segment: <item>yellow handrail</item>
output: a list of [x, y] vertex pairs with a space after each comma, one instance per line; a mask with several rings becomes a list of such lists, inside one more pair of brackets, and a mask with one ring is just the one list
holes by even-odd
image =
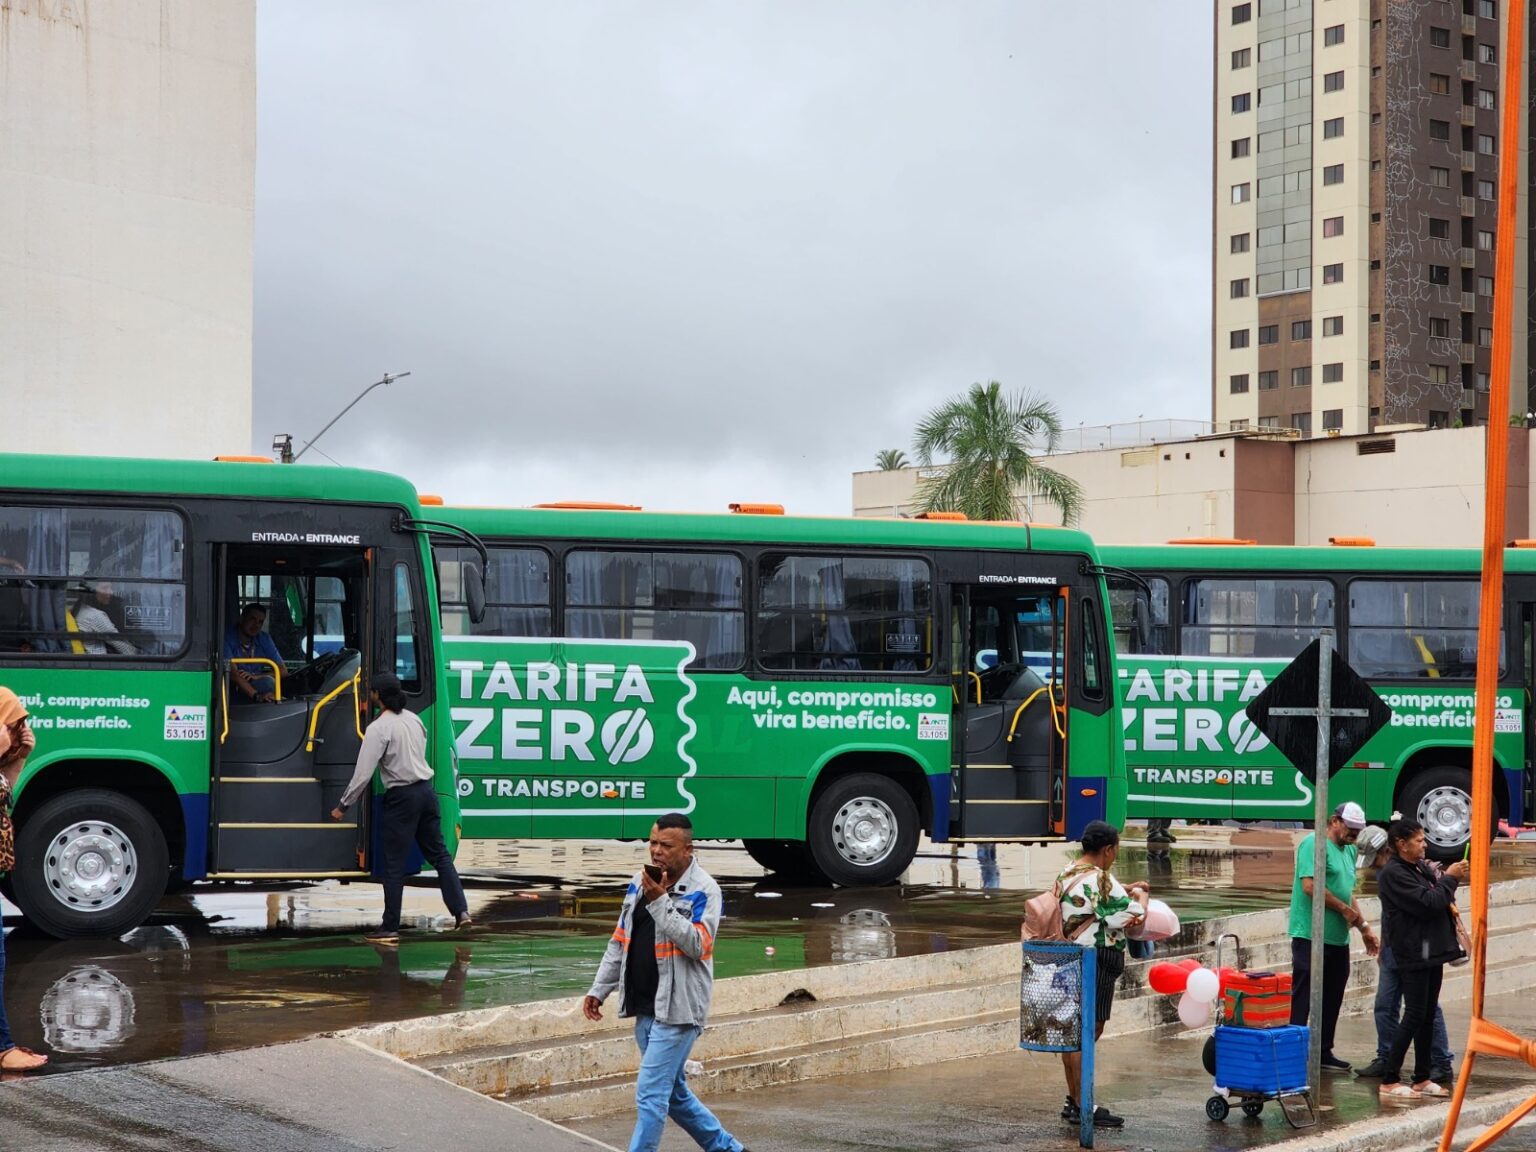
[[358, 701], [357, 689], [361, 673], [360, 667], [352, 678], [340, 685], [315, 704], [312, 712], [306, 744], [306, 752], [313, 752], [316, 732], [321, 712], [332, 700], [343, 692], [351, 689], [354, 701], [354, 720], [359, 737], [364, 736], [358, 717], [360, 713], [360, 705]]
[[[952, 678], [959, 678], [965, 675], [975, 682], [976, 698], [976, 705], [982, 704], [982, 687], [980, 675], [974, 671], [966, 672], [956, 671], [952, 673]], [[952, 693], [954, 689], [952, 685]]]
[[1066, 739], [1066, 732], [1060, 716], [1065, 709], [1066, 694], [1064, 690], [1062, 707], [1056, 704], [1055, 693], [1055, 681], [1050, 681], [1046, 686], [1051, 713], [1057, 734], [1062, 740]]
[[1040, 695], [1048, 691], [1047, 686], [1043, 686], [1034, 692], [1018, 706], [1014, 714], [1007, 738], [1009, 743], [1013, 740], [1018, 722], [1025, 709]]
[[277, 702], [281, 702], [282, 698], [281, 692], [282, 670], [279, 664], [269, 658], [259, 657], [238, 657], [229, 659], [228, 663], [232, 666], [240, 664], [259, 664], [264, 665], [272, 669], [274, 676], [274, 697]]
[[229, 716], [229, 676], [222, 676], [223, 728], [220, 737], [220, 744], [223, 745], [227, 739], [230, 725]]

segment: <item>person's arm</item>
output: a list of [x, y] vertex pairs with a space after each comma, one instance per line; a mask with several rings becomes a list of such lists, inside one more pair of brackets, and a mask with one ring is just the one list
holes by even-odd
[[1131, 893], [1112, 874], [1106, 873], [1109, 882], [1107, 895], [1102, 896], [1096, 895], [1096, 914], [1106, 929], [1123, 931], [1128, 927], [1142, 922], [1146, 917], [1149, 892], [1147, 886], [1137, 885]]
[[[623, 955], [628, 938], [625, 921], [631, 895], [627, 894], [625, 903], [621, 907], [617, 924], [604, 952], [592, 985], [583, 1001], [583, 1013], [589, 1020], [601, 1020], [601, 1005], [618, 986], [621, 972]], [[630, 886], [631, 894], [638, 891], [637, 882], [632, 881]]]
[[678, 947], [683, 953], [696, 960], [708, 960], [713, 956], [714, 941], [722, 911], [722, 901], [718, 886], [687, 893], [687, 912], [680, 910], [665, 891], [646, 906], [655, 923], [658, 940], [664, 938]]
[[1431, 920], [1438, 916], [1444, 916], [1455, 902], [1458, 881], [1455, 871], [1449, 870], [1442, 874], [1433, 885], [1423, 883], [1411, 867], [1387, 867], [1378, 878], [1378, 888], [1385, 903], [1390, 902], [1395, 916], [1400, 912], [1424, 920]]
[[355, 803], [371, 779], [374, 772], [388, 747], [388, 739], [384, 732], [384, 725], [376, 721], [366, 730], [353, 775], [332, 813], [334, 819], [339, 820], [343, 818], [345, 810]]
[[18, 781], [26, 760], [35, 746], [35, 737], [28, 726], [23, 721], [19, 726], [19, 734], [12, 733], [10, 753], [0, 764], [0, 774], [4, 775], [8, 786], [13, 789]]
[[[1340, 914], [1352, 928], [1365, 923], [1364, 917], [1353, 904], [1353, 900], [1346, 902], [1337, 897], [1333, 892], [1325, 889], [1324, 900], [1326, 907]], [[1308, 898], [1312, 898], [1314, 890], [1314, 882], [1312, 876], [1303, 876], [1301, 882], [1303, 891]]]

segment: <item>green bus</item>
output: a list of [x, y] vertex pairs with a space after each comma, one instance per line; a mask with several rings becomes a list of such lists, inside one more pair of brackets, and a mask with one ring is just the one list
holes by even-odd
[[[1431, 853], [1444, 860], [1461, 856], [1470, 837], [1472, 724], [1482, 553], [1471, 549], [1376, 548], [1364, 539], [1341, 539], [1333, 546], [1255, 546], [1243, 541], [1177, 542], [1159, 546], [1101, 546], [1109, 577], [1128, 768], [1129, 817], [1310, 821], [1313, 788], [1248, 721], [1242, 709], [1324, 628], [1334, 629], [1339, 655], [1392, 707], [1392, 720], [1329, 783], [1330, 799], [1358, 801], [1375, 822], [1403, 813], [1424, 824]], [[1518, 547], [1507, 550], [1500, 688], [1495, 717], [1495, 796], [1500, 816], [1519, 825], [1532, 809], [1530, 694], [1536, 679], [1532, 639], [1536, 608], [1536, 551]]]
[[[286, 467], [249, 459], [189, 461], [0, 455], [0, 682], [23, 698], [37, 742], [15, 789], [18, 868], [6, 879], [6, 891], [31, 922], [54, 936], [118, 935], [144, 921], [168, 887], [201, 881], [374, 876], [373, 813], [361, 804], [345, 824], [327, 817], [353, 769], [367, 715], [367, 677], [393, 668], [428, 729], [445, 823], [451, 833], [457, 820], [451, 728], [439, 703], [447, 689], [437, 636], [437, 602], [427, 532], [414, 487], [391, 475], [342, 468]], [[264, 608], [266, 641], [241, 645], [236, 632], [243, 605]], [[263, 702], [235, 689], [236, 673], [253, 676], [273, 699]]]
[[459, 545], [436, 548], [449, 696], [457, 738], [463, 828], [467, 837], [643, 838], [660, 812], [687, 811], [703, 838], [742, 839], [754, 859], [773, 872], [846, 885], [891, 883], [906, 870], [925, 831], [933, 841], [1055, 841], [1076, 837], [1089, 819], [1122, 817], [1125, 784], [1104, 585], [1089, 538], [1060, 528], [941, 519], [902, 520], [788, 517], [775, 505], [736, 505], [722, 514], [663, 514], [617, 505], [549, 505], [525, 509], [440, 508], [434, 514], [485, 541], [485, 619], [474, 626], [459, 590], [480, 559]]

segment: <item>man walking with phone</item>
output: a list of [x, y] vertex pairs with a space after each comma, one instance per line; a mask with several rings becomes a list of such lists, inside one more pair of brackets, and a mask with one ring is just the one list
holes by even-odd
[[707, 1152], [744, 1152], [744, 1148], [688, 1088], [685, 1065], [708, 1016], [713, 980], [713, 946], [723, 904], [719, 887], [693, 857], [693, 826], [686, 815], [670, 812], [660, 817], [650, 831], [648, 864], [631, 880], [613, 933], [592, 986], [581, 1007], [588, 1020], [602, 1019], [601, 1005], [615, 989], [621, 989], [620, 1016], [635, 1018], [635, 1040], [643, 1055], [636, 1086], [637, 1120], [629, 1147], [630, 1152], [656, 1152], [668, 1115]]

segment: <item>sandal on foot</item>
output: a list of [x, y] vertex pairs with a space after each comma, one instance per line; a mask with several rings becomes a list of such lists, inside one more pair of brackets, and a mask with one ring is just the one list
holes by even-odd
[[40, 1068], [48, 1063], [49, 1057], [22, 1046], [15, 1045], [0, 1053], [0, 1072], [26, 1072]]
[[1447, 1097], [1451, 1094], [1446, 1088], [1432, 1080], [1428, 1080], [1413, 1086], [1413, 1090], [1417, 1092], [1423, 1097]]
[[1420, 1100], [1424, 1094], [1408, 1085], [1400, 1083], [1390, 1084], [1384, 1084], [1379, 1087], [1379, 1097], [1383, 1102], [1398, 1103], [1410, 1103]]

